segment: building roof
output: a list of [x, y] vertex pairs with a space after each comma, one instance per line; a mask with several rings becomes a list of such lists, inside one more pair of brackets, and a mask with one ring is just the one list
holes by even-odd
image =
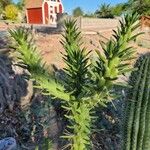
[[25, 4], [26, 8], [37, 8], [42, 7], [42, 4], [43, 0], [25, 0]]

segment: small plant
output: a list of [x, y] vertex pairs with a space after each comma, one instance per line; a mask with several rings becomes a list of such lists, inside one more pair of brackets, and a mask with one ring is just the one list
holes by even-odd
[[135, 67], [138, 69], [132, 73], [130, 77], [129, 84], [132, 88], [129, 89], [127, 93], [125, 109], [125, 114], [124, 131], [123, 142], [124, 140], [123, 146], [123, 150], [149, 150], [150, 148], [150, 54], [146, 54], [138, 59], [136, 65], [135, 63]]
[[101, 44], [104, 52], [102, 55], [97, 49], [97, 58], [95, 62], [91, 63], [89, 56], [91, 52], [87, 52], [86, 48], [84, 48], [82, 41], [81, 32], [79, 31], [75, 21], [69, 20], [65, 21], [65, 31], [63, 34], [63, 38], [61, 42], [65, 50], [65, 54], [63, 54], [63, 59], [66, 65], [64, 69], [65, 75], [66, 73], [66, 78], [61, 82], [56, 79], [53, 74], [48, 72], [47, 66], [42, 61], [39, 54], [36, 51], [36, 47], [34, 46], [32, 37], [29, 30], [23, 29], [22, 28], [12, 31], [14, 30], [9, 31], [14, 42], [12, 46], [19, 53], [18, 57], [20, 61], [18, 65], [22, 66], [24, 68], [28, 69], [32, 76], [31, 77], [35, 79], [38, 88], [43, 89], [43, 92], [53, 97], [53, 99], [58, 98], [63, 102], [63, 108], [67, 110], [65, 117], [68, 118], [69, 122], [66, 134], [62, 137], [67, 139], [71, 143], [66, 146], [73, 150], [85, 150], [91, 148], [91, 142], [90, 138], [91, 132], [91, 125], [94, 118], [93, 113], [93, 109], [99, 105], [105, 105], [112, 100], [111, 90], [115, 82], [119, 76], [124, 74], [132, 70], [132, 68], [129, 62], [133, 57], [134, 51], [131, 47], [127, 46], [130, 41], [135, 39], [139, 34], [133, 35], [133, 32], [140, 26], [137, 24], [138, 16], [137, 14], [132, 14], [130, 15], [126, 15], [122, 21], [120, 21], [121, 27], [122, 28], [118, 27], [117, 31], [114, 31], [114, 38], [110, 39], [107, 43], [102, 42]]
[[13, 21], [17, 20], [18, 15], [19, 11], [18, 9], [15, 5], [11, 4], [9, 6], [8, 4], [5, 8], [5, 13], [6, 19], [12, 20]]
[[[51, 141], [47, 138], [46, 138], [43, 143], [41, 147], [42, 150], [52, 150], [52, 141]], [[40, 149], [39, 146], [36, 146], [35, 150], [39, 150]]]

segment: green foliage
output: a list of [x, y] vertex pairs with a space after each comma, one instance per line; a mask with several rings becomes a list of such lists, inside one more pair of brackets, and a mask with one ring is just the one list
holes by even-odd
[[3, 14], [4, 10], [6, 6], [12, 4], [12, 1], [10, 0], [0, 0], [0, 14]]
[[95, 14], [96, 14], [98, 18], [114, 18], [111, 8], [109, 4], [108, 5], [104, 3], [104, 4], [101, 5], [98, 10], [96, 10]]
[[129, 0], [128, 5], [128, 10], [131, 11], [135, 11], [140, 15], [150, 15], [150, 0]]
[[[46, 137], [42, 145], [41, 149], [44, 150], [52, 150], [52, 141], [51, 141], [47, 138]], [[39, 146], [36, 146], [35, 150], [40, 150]]]
[[132, 73], [130, 77], [129, 84], [132, 88], [128, 90], [128, 92], [126, 98], [127, 98], [125, 106], [125, 115], [123, 145], [123, 150], [149, 150], [150, 146], [150, 97], [150, 77], [149, 79], [150, 73], [150, 54], [146, 54], [138, 59], [136, 65], [135, 63], [135, 67], [138, 69]]
[[19, 3], [18, 1], [17, 6], [19, 10], [23, 10], [23, 9], [25, 5], [25, 0], [19, 0]]
[[84, 17], [92, 18], [96, 18], [96, 15], [93, 13], [87, 13], [83, 15], [85, 16]]
[[89, 54], [86, 50], [85, 48], [80, 48], [82, 45], [82, 41], [81, 32], [79, 32], [77, 27], [75, 23], [75, 21], [66, 21], [65, 24], [65, 32], [63, 35], [64, 39], [61, 42], [67, 54], [63, 55], [64, 62], [65, 62], [67, 66], [65, 69], [65, 71], [67, 76], [66, 85], [67, 83], [66, 88], [68, 92], [71, 92], [71, 95], [78, 99], [78, 98], [84, 89], [84, 87], [87, 81], [87, 77], [86, 77], [88, 69], [88, 59], [89, 61], [88, 54]]
[[39, 53], [38, 54], [37, 49], [34, 45], [34, 42], [32, 37], [30, 33], [30, 30], [22, 28], [17, 29], [19, 30], [10, 31], [11, 36], [12, 36], [15, 41], [15, 43], [11, 46], [18, 51], [20, 55], [18, 56], [20, 61], [18, 65], [24, 68], [29, 70], [29, 72], [32, 72], [32, 77], [36, 80], [37, 84], [36, 87], [40, 88], [41, 89], [45, 89], [44, 94], [49, 94], [58, 98], [66, 100], [69, 100], [69, 95], [63, 92], [64, 91], [64, 87], [55, 81], [54, 77], [52, 73], [51, 74], [47, 71], [48, 69], [45, 63], [43, 63]]
[[52, 141], [50, 141], [47, 137], [44, 141], [43, 146], [42, 144], [42, 149], [45, 150], [52, 150]]
[[[137, 23], [138, 18], [137, 14], [132, 14], [130, 15], [126, 15], [121, 22], [121, 27], [122, 28], [118, 27], [117, 31], [114, 31], [114, 38], [110, 39], [107, 43], [102, 42], [102, 47], [105, 54], [101, 54], [97, 49], [97, 59], [91, 64], [89, 54], [90, 54], [82, 44], [81, 32], [79, 31], [75, 21], [69, 20], [65, 21], [65, 31], [62, 36], [64, 37], [61, 42], [65, 50], [65, 54], [63, 54], [63, 58], [66, 65], [64, 72], [66, 73], [66, 77], [62, 82], [58, 82], [47, 70], [47, 68], [40, 57], [37, 53], [31, 37], [30, 32], [24, 29], [18, 29], [10, 32], [12, 38], [14, 42], [12, 46], [19, 54], [19, 65], [29, 70], [32, 76], [36, 81], [38, 85], [37, 87], [47, 91], [47, 94], [58, 98], [63, 100], [63, 107], [67, 112], [65, 116], [68, 118], [69, 122], [66, 134], [62, 138], [67, 138], [70, 143], [68, 147], [73, 150], [83, 150], [90, 149], [91, 145], [90, 137], [91, 131], [91, 124], [95, 117], [93, 117], [93, 109], [100, 104], [104, 105], [111, 100], [112, 96], [111, 94], [111, 90], [113, 86], [119, 75], [121, 75], [132, 70], [130, 63], [128, 63], [133, 57], [133, 51], [132, 47], [128, 47], [128, 43], [136, 38], [139, 35], [133, 35], [134, 31], [140, 26]], [[63, 87], [60, 83], [63, 83]]]
[[3, 12], [3, 8], [1, 2], [0, 4], [0, 14], [4, 13]]
[[0, 0], [0, 5], [1, 5], [3, 9], [8, 5], [12, 4], [12, 0]]
[[19, 13], [18, 9], [15, 5], [11, 4], [9, 6], [8, 4], [5, 8], [5, 15], [6, 19], [12, 20], [14, 20], [12, 21], [17, 20], [18, 14]]
[[66, 67], [64, 70], [66, 74], [66, 79], [65, 83], [66, 87], [66, 91], [69, 92], [71, 97], [69, 102], [63, 106], [67, 111], [68, 109], [68, 114], [65, 116], [69, 119], [70, 123], [68, 126], [68, 133], [64, 136], [63, 137], [68, 139], [70, 141], [71, 145], [71, 149], [76, 150], [80, 150], [78, 149], [85, 150], [90, 144], [90, 140], [89, 136], [90, 134], [90, 130], [91, 118], [88, 104], [84, 103], [83, 99], [86, 94], [85, 88], [87, 83], [89, 79], [87, 77], [89, 65], [88, 63], [89, 61], [89, 54], [84, 47], [82, 49], [82, 40], [81, 33], [78, 29], [76, 25], [76, 21], [69, 20], [65, 22], [65, 32], [63, 35], [64, 38], [61, 42], [66, 52], [67, 53], [63, 55], [64, 62], [66, 63]]
[[126, 4], [125, 3], [121, 3], [119, 4], [118, 4], [114, 6], [110, 9], [112, 9], [112, 14], [115, 16], [120, 16], [125, 12], [127, 8], [126, 9]]
[[83, 16], [84, 12], [83, 11], [80, 7], [78, 7], [74, 9], [73, 12], [73, 16], [76, 17]]
[[115, 82], [119, 76], [128, 72], [132, 71], [132, 67], [129, 62], [131, 60], [134, 58], [134, 54], [135, 52], [133, 48], [129, 46], [128, 47], [128, 43], [136, 38], [141, 33], [137, 34], [133, 34], [133, 32], [140, 26], [137, 22], [138, 18], [138, 14], [132, 14], [130, 15], [126, 15], [124, 18], [125, 22], [124, 24], [124, 20], [120, 21], [121, 27], [121, 29], [118, 27], [117, 31], [114, 31], [114, 35], [113, 33], [114, 38], [111, 38], [107, 43], [101, 42], [101, 45], [104, 52], [104, 54], [103, 55], [100, 51], [96, 51], [98, 55], [98, 60], [97, 60], [92, 73], [94, 81], [93, 80], [92, 85], [94, 84], [95, 86], [89, 90], [93, 93], [94, 92], [96, 96], [101, 97], [98, 102], [97, 98], [98, 99], [97, 97], [91, 100], [92, 105], [97, 105], [97, 103], [103, 101], [104, 104], [106, 98], [109, 94], [108, 90], [110, 90]]

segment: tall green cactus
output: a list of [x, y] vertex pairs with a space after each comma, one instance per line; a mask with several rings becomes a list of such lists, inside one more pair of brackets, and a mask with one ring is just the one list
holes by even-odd
[[133, 72], [129, 80], [129, 85], [133, 86], [132, 87], [132, 88], [128, 90], [127, 95], [127, 100], [125, 106], [125, 116], [124, 129], [123, 150], [150, 150], [150, 54], [146, 54], [139, 58], [136, 63], [135, 66], [137, 69], [137, 71]]
[[15, 49], [18, 53], [19, 63], [18, 65], [22, 67], [27, 69], [31, 73], [31, 77], [35, 79], [37, 88], [43, 89], [44, 94], [51, 95], [53, 99], [58, 98], [63, 102], [63, 108], [67, 110], [66, 117], [69, 121], [66, 133], [63, 137], [67, 139], [69, 143], [66, 147], [72, 150], [86, 150], [91, 149], [91, 142], [90, 138], [91, 134], [91, 125], [94, 118], [93, 113], [93, 109], [99, 105], [99, 104], [104, 105], [112, 99], [112, 94], [111, 90], [115, 82], [119, 76], [128, 72], [132, 70], [132, 67], [130, 63], [127, 63], [133, 58], [134, 52], [133, 48], [128, 46], [128, 43], [140, 35], [133, 32], [140, 26], [137, 22], [139, 16], [135, 13], [125, 15], [120, 24], [121, 27], [114, 31], [113, 37], [106, 43], [102, 42], [102, 48], [105, 53], [100, 53], [97, 49], [97, 58], [93, 64], [90, 62], [90, 58], [89, 53], [86, 49], [82, 43], [82, 39], [81, 32], [79, 31], [75, 21], [71, 20], [67, 20], [65, 23], [65, 30], [63, 34], [62, 33], [63, 38], [61, 42], [65, 50], [65, 52], [62, 56], [65, 63], [65, 68], [63, 69], [67, 77], [62, 81], [57, 80], [53, 74], [47, 71], [47, 65], [43, 63], [43, 62], [40, 56], [37, 52], [30, 34], [30, 31], [23, 29], [12, 30], [9, 32], [12, 38], [12, 43], [11, 47]]

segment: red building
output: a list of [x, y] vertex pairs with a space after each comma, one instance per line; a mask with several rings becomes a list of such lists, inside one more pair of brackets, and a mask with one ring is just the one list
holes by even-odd
[[26, 13], [27, 23], [34, 24], [56, 24], [57, 20], [57, 14], [59, 13], [63, 13], [64, 9], [63, 8], [63, 4], [62, 6], [61, 0], [25, 0], [26, 6]]

